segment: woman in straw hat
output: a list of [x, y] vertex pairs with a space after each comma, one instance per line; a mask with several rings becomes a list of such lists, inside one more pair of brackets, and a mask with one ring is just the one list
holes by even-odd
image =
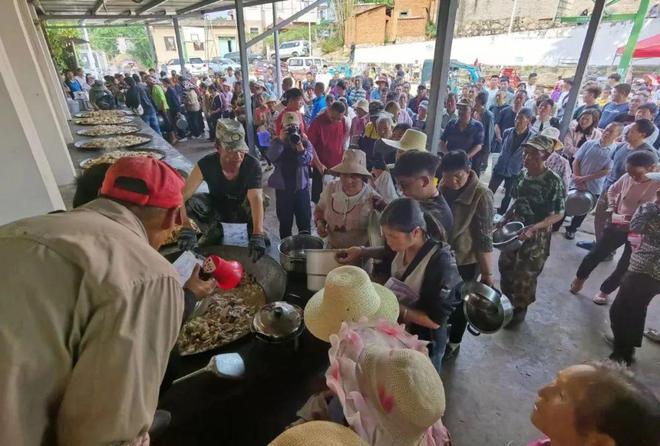
[[428, 358], [425, 342], [406, 332], [404, 326], [381, 320], [377, 322], [363, 320], [359, 322], [343, 323], [338, 333], [330, 337], [331, 347], [329, 351], [330, 365], [326, 373], [326, 384], [330, 390], [312, 396], [297, 414], [301, 418], [296, 424], [314, 419], [325, 419], [348, 425], [368, 444], [374, 446], [410, 446], [414, 445], [437, 446], [450, 446], [449, 435], [441, 420], [445, 405], [443, 383]]
[[348, 149], [343, 154], [342, 162], [331, 169], [328, 173], [339, 177], [339, 179], [325, 185], [314, 213], [314, 219], [318, 233], [322, 237], [327, 237], [327, 248], [347, 248], [351, 246], [360, 246], [368, 244], [367, 227], [370, 213], [374, 210], [374, 203], [382, 199], [367, 182], [371, 175], [366, 166], [366, 155], [362, 150]]
[[268, 446], [307, 446], [311, 445], [318, 446], [368, 446], [368, 443], [364, 441], [351, 429], [336, 423], [325, 421], [312, 421], [290, 428], [281, 434], [271, 442]]
[[[562, 180], [564, 187], [564, 199], [568, 193], [572, 172], [570, 163], [560, 152], [564, 145], [559, 139], [560, 133], [559, 129], [552, 127], [547, 127], [539, 134], [545, 136], [552, 140], [554, 144], [554, 151], [545, 162], [546, 167], [553, 171]], [[560, 220], [553, 225], [553, 231], [555, 232], [559, 230], [563, 224], [565, 217], [564, 215]]]
[[524, 242], [518, 250], [501, 252], [499, 260], [499, 269], [501, 276], [501, 290], [510, 299], [514, 308], [513, 325], [523, 321], [529, 305], [534, 302], [538, 277], [541, 273], [549, 253], [552, 225], [561, 220], [564, 210], [564, 187], [560, 178], [545, 165], [545, 161], [555, 150], [555, 142], [547, 137], [538, 135], [531, 138], [523, 145], [525, 173], [514, 190], [515, 201], [498, 224], [499, 228], [510, 221], [520, 221], [526, 227], [518, 238]]

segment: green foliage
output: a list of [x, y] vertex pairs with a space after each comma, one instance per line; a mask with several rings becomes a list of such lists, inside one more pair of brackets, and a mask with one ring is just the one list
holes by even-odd
[[142, 65], [147, 68], [155, 66], [155, 59], [145, 26], [126, 26], [128, 27], [98, 28], [94, 28], [89, 32], [90, 42], [93, 49], [104, 52], [109, 58], [113, 58], [119, 54], [117, 39], [122, 38], [126, 39], [127, 43], [127, 53], [136, 59]]
[[428, 39], [431, 39], [436, 37], [437, 33], [437, 26], [433, 23], [431, 21], [427, 21], [425, 29], [425, 34]]
[[342, 48], [344, 44], [343, 37], [336, 33], [335, 35], [323, 40], [322, 45], [321, 43], [321, 48], [324, 54], [330, 53], [338, 50]]
[[68, 29], [60, 28], [55, 29], [51, 28], [46, 28], [46, 33], [52, 54], [51, 55], [55, 63], [58, 72], [63, 72], [64, 70], [76, 68], [78, 64], [73, 53], [73, 47], [70, 41], [75, 38], [80, 38], [80, 30], [73, 28]]

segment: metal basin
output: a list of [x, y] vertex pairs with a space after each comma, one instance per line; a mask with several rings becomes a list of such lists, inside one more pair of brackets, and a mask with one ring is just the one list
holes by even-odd
[[309, 235], [299, 234], [292, 236], [286, 237], [280, 244], [278, 248], [280, 256], [280, 262], [283, 268], [288, 272], [306, 274], [306, 266], [307, 250], [314, 249], [322, 249], [324, 244], [323, 239]]
[[596, 200], [593, 194], [587, 191], [582, 191], [574, 189], [568, 192], [565, 204], [565, 214], [568, 216], [583, 216], [590, 212], [596, 204]]
[[513, 308], [508, 298], [498, 290], [476, 281], [465, 282], [461, 290], [462, 299], [464, 303], [463, 310], [468, 322], [468, 331], [476, 336], [482, 333], [488, 334], [495, 333], [511, 321], [513, 314]]
[[492, 232], [492, 234], [494, 247], [502, 251], [513, 251], [519, 249], [522, 245], [522, 241], [518, 239], [519, 234], [524, 230], [524, 224], [520, 222], [510, 222]]

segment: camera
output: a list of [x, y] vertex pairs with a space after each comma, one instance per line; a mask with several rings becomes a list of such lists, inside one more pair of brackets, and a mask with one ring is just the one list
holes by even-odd
[[297, 145], [301, 140], [301, 136], [300, 127], [297, 125], [290, 125], [286, 128], [286, 132], [288, 137], [288, 142], [292, 145]]

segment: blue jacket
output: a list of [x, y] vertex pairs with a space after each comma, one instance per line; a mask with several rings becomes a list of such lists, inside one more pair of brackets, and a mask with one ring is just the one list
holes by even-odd
[[308, 187], [310, 182], [309, 175], [310, 167], [313, 156], [313, 146], [307, 139], [303, 139], [302, 142], [305, 149], [303, 153], [298, 153], [294, 147], [284, 143], [278, 138], [274, 138], [267, 152], [268, 159], [274, 164], [274, 170], [268, 181], [269, 186], [277, 190], [283, 190], [287, 189], [287, 183], [284, 178], [295, 170], [295, 191], [302, 190]]
[[502, 151], [494, 168], [493, 169], [493, 173], [508, 178], [517, 176], [521, 171], [523, 167], [523, 159], [524, 151], [522, 147], [532, 134], [531, 128], [527, 130], [527, 134], [516, 148], [513, 145], [515, 134], [515, 127], [505, 130], [503, 135], [502, 146]]

